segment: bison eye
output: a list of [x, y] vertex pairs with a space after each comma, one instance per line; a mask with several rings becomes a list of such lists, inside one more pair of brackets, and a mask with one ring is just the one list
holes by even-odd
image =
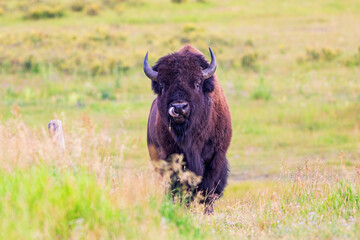
[[200, 84], [198, 83], [196, 83], [196, 87], [199, 88], [200, 86]]
[[160, 83], [159, 85], [160, 87], [161, 93], [163, 93], [165, 88], [165, 84], [164, 83]]

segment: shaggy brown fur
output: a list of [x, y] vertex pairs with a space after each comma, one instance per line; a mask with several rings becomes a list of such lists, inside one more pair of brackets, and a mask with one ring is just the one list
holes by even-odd
[[[221, 196], [227, 183], [228, 171], [228, 162], [226, 158], [226, 153], [231, 141], [232, 132], [230, 112], [223, 91], [215, 74], [210, 78], [203, 80], [202, 75], [202, 70], [208, 68], [209, 64], [202, 53], [190, 45], [186, 45], [177, 52], [160, 58], [153, 69], [158, 72], [157, 81], [152, 81], [152, 89], [157, 95], [152, 104], [149, 116], [147, 138], [149, 153], [152, 160], [167, 159], [174, 153], [183, 154], [187, 169], [202, 177], [202, 180], [195, 191], [201, 191], [206, 198], [205, 203], [212, 212], [212, 203], [215, 197]], [[187, 101], [190, 106], [190, 113], [183, 124], [177, 124], [173, 122], [168, 112], [170, 104], [175, 101]]]

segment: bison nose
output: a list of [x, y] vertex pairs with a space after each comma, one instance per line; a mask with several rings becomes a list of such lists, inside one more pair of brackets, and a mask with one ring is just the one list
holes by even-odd
[[186, 102], [175, 102], [177, 103], [173, 103], [172, 102], [171, 107], [174, 107], [174, 112], [177, 114], [184, 115], [188, 112], [189, 108], [189, 104]]

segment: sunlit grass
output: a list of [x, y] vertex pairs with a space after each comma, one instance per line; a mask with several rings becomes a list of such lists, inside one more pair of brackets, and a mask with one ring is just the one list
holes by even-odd
[[[303, 165], [298, 165], [297, 171], [293, 171], [292, 167], [283, 162], [279, 174], [275, 177], [262, 176], [241, 182], [231, 181], [222, 198], [216, 204], [215, 215], [209, 216], [203, 215], [203, 207], [196, 204], [188, 208], [180, 206], [166, 197], [164, 182], [149, 168], [137, 168], [123, 155], [124, 147], [123, 142], [94, 131], [92, 120], [84, 115], [81, 123], [75, 123], [70, 131], [65, 121], [66, 150], [61, 152], [45, 132], [31, 130], [19, 119], [13, 119], [5, 125], [0, 125], [0, 137], [7, 141], [1, 141], [0, 198], [0, 217], [7, 220], [0, 222], [1, 237], [32, 239], [76, 238], [124, 238], [139, 239], [146, 238], [207, 239], [228, 238], [232, 239], [245, 238], [307, 238], [332, 236], [351, 239], [359, 235], [360, 199], [359, 179], [360, 175], [358, 167], [347, 164], [348, 160], [344, 155], [339, 156], [339, 168], [335, 170], [326, 165], [322, 160], [308, 161]], [[112, 148], [120, 149], [116, 152], [112, 152]]]

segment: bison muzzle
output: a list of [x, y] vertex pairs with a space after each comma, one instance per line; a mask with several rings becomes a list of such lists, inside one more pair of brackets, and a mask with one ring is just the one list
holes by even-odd
[[152, 89], [157, 96], [153, 102], [150, 111], [147, 130], [147, 142], [151, 161], [168, 160], [174, 154], [182, 154], [184, 158], [184, 169], [202, 177], [201, 181], [196, 187], [194, 192], [203, 194], [206, 212], [213, 212], [213, 201], [222, 195], [227, 182], [228, 174], [228, 162], [226, 158], [226, 153], [231, 141], [232, 131], [230, 113], [226, 99], [215, 73], [217, 64], [214, 54], [210, 47], [211, 61], [209, 65], [202, 53], [190, 45], [186, 45], [176, 52], [160, 58], [153, 67], [148, 64], [148, 52], [144, 60], [144, 71], [147, 77], [151, 79]]

